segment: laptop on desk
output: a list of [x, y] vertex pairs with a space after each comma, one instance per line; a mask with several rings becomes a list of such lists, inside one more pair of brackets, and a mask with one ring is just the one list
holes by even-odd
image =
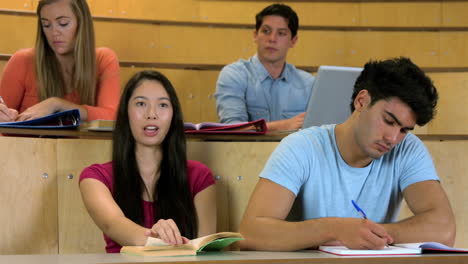
[[309, 100], [302, 128], [307, 128], [313, 126], [319, 126], [325, 124], [336, 124], [344, 122], [351, 115], [350, 106], [351, 98], [356, 80], [362, 71], [362, 68], [353, 67], [331, 66], [320, 66], [318, 70], [317, 77], [314, 83], [312, 93]]

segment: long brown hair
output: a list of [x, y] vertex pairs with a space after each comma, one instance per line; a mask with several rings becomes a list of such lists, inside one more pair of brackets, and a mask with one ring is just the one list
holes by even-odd
[[[97, 78], [96, 75], [96, 64], [95, 43], [94, 30], [91, 13], [85, 0], [67, 0], [73, 12], [77, 19], [77, 29], [73, 54], [74, 56], [74, 63], [72, 79], [72, 87], [77, 90], [82, 104], [95, 105], [95, 94]], [[36, 74], [38, 82], [38, 95], [40, 100], [44, 100], [50, 97], [63, 97], [66, 92], [62, 70], [53, 50], [49, 45], [43, 32], [40, 13], [43, 7], [56, 2], [65, 0], [40, 0], [37, 9], [37, 15], [38, 19], [35, 52], [35, 62]]]

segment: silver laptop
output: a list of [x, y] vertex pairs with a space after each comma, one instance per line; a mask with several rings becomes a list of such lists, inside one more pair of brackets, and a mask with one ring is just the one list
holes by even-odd
[[319, 126], [325, 124], [336, 124], [344, 122], [351, 115], [350, 106], [351, 98], [356, 80], [363, 68], [335, 66], [320, 66], [318, 70], [317, 77], [314, 83], [312, 93], [308, 104], [304, 121], [302, 128], [307, 128], [313, 126]]

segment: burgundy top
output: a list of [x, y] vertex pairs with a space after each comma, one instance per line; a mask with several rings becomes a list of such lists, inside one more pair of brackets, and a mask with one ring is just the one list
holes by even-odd
[[[203, 164], [197, 161], [188, 160], [187, 165], [187, 173], [192, 199], [201, 191], [215, 183], [214, 178], [209, 168]], [[108, 162], [103, 164], [95, 164], [83, 170], [80, 176], [79, 182], [85, 179], [90, 178], [98, 180], [108, 187], [111, 193], [113, 193], [113, 183], [114, 183], [112, 162]], [[156, 222], [154, 219], [153, 202], [150, 202], [142, 200], [144, 213], [144, 226], [147, 228], [151, 228]], [[116, 253], [120, 252], [121, 245], [112, 240], [104, 233], [104, 238], [106, 242], [106, 253]]]

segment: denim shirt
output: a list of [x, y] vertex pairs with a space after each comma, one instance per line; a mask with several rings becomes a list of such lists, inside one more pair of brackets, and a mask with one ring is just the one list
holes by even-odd
[[251, 121], [263, 118], [268, 122], [291, 118], [305, 111], [311, 94], [314, 77], [310, 74], [302, 70], [296, 69], [293, 65], [286, 63], [283, 72], [279, 78], [273, 79], [258, 58], [256, 55], [246, 60], [240, 60], [223, 68], [218, 78], [215, 96], [218, 115], [221, 123], [230, 123], [247, 121]]

